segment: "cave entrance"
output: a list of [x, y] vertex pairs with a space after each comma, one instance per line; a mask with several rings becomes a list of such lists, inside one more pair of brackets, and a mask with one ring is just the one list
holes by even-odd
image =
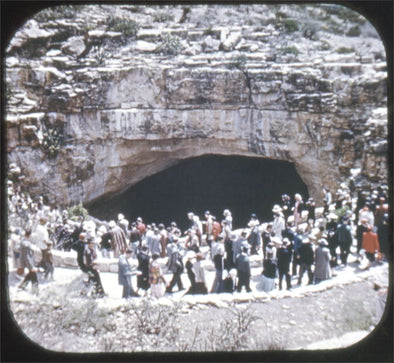
[[154, 175], [146, 178], [121, 194], [106, 200], [99, 200], [87, 206], [91, 215], [103, 220], [117, 219], [118, 213], [123, 213], [130, 222], [141, 216], [146, 223], [164, 223], [167, 227], [171, 221], [176, 221], [179, 227], [183, 230], [187, 229], [189, 225], [187, 214], [190, 210], [203, 218], [207, 209], [221, 221], [223, 209], [229, 208], [233, 215], [233, 228], [241, 228], [247, 225], [251, 213], [256, 213], [261, 222], [272, 220], [272, 208], [274, 204], [280, 203], [282, 194], [286, 193], [292, 197], [298, 192], [306, 199], [308, 195], [307, 187], [296, 170], [294, 164], [285, 161], [237, 156], [206, 155], [183, 160], [178, 164]]

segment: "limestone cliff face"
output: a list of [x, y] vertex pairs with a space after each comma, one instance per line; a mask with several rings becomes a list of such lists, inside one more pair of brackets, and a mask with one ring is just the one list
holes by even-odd
[[384, 48], [374, 28], [361, 16], [343, 7], [327, 6], [250, 5], [246, 6], [178, 6], [156, 7], [132, 6], [98, 6], [66, 7], [47, 10], [26, 23], [12, 39], [7, 49], [6, 66], [7, 96], [7, 161], [21, 167], [24, 185], [32, 194], [41, 193], [63, 205], [90, 201], [125, 189], [146, 177], [189, 157], [207, 154], [239, 155], [286, 160], [294, 163], [312, 196], [320, 197], [323, 184], [334, 188], [353, 173], [360, 183], [381, 183], [387, 180], [387, 143], [386, 68]]

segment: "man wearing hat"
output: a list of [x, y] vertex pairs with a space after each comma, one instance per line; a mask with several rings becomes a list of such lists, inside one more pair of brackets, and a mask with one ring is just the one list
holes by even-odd
[[31, 229], [26, 229], [24, 237], [21, 242], [21, 247], [20, 254], [21, 252], [20, 262], [22, 270], [24, 271], [25, 267], [29, 270], [27, 274], [24, 279], [18, 287], [20, 289], [26, 289], [26, 288], [30, 281], [32, 284], [32, 292], [36, 294], [38, 293], [38, 285], [37, 270], [34, 264], [34, 252], [32, 248], [31, 235]]
[[162, 250], [161, 239], [160, 230], [157, 228], [159, 227], [154, 227], [153, 231], [153, 235], [150, 239], [150, 243], [149, 248], [152, 255], [154, 254], [158, 254], [160, 257]]
[[111, 247], [113, 251], [115, 259], [116, 258], [118, 258], [120, 254], [124, 253], [127, 247], [127, 240], [126, 235], [121, 227], [116, 224], [112, 219], [109, 223], [110, 230], [109, 231], [111, 235]]
[[78, 241], [72, 245], [72, 249], [76, 251], [77, 253], [77, 261], [78, 265], [82, 272], [87, 272], [87, 270], [84, 261], [84, 253], [86, 246], [86, 234], [84, 233], [80, 233]]
[[340, 251], [341, 263], [346, 266], [347, 264], [347, 260], [351, 245], [352, 245], [352, 236], [351, 232], [350, 227], [348, 224], [348, 220], [344, 219], [337, 225], [336, 235], [338, 244], [340, 248]]
[[127, 235], [128, 233], [129, 221], [126, 219], [122, 213], [119, 213], [118, 215], [118, 219], [117, 223], [122, 229], [126, 235], [126, 237], [128, 237]]
[[142, 273], [139, 275], [137, 275], [137, 294], [140, 288], [146, 292], [149, 288], [149, 263], [150, 261], [149, 250], [148, 246], [144, 244], [141, 248], [137, 254], [138, 266], [138, 270]]
[[169, 252], [168, 259], [168, 270], [173, 272], [173, 277], [169, 285], [165, 291], [171, 293], [173, 288], [176, 283], [178, 287], [178, 291], [184, 290], [183, 285], [181, 278], [181, 275], [184, 269], [184, 266], [182, 256], [179, 250], [178, 242], [178, 238], [174, 236], [171, 248]]
[[280, 245], [277, 250], [277, 265], [279, 277], [279, 290], [282, 290], [282, 282], [284, 275], [286, 279], [287, 290], [291, 290], [291, 285], [290, 266], [292, 255], [292, 246], [290, 241], [288, 238], [284, 238], [282, 243]]
[[315, 260], [314, 281], [316, 285], [323, 280], [329, 279], [331, 276], [331, 269], [330, 265], [331, 257], [330, 252], [328, 247], [329, 245], [326, 239], [320, 239], [318, 242], [318, 247], [315, 252]]
[[37, 226], [35, 230], [36, 242], [37, 247], [41, 250], [42, 257], [40, 262], [39, 262], [37, 266], [40, 267], [44, 268], [44, 263], [45, 255], [47, 248], [47, 242], [49, 242], [49, 234], [46, 226], [47, 220], [44, 216], [39, 219], [39, 223]]
[[84, 251], [84, 263], [86, 267], [86, 271], [89, 277], [88, 283], [93, 283], [94, 291], [95, 296], [103, 297], [105, 295], [97, 265], [96, 259], [97, 259], [96, 247], [96, 243], [94, 237], [90, 237], [87, 242], [87, 245]]
[[251, 245], [251, 249], [250, 254], [255, 255], [259, 254], [258, 253], [258, 247], [261, 246], [261, 236], [259, 230], [260, 223], [255, 213], [251, 213], [251, 218], [247, 226], [251, 229], [248, 239], [249, 244]]
[[275, 205], [273, 209], [273, 217], [274, 219], [272, 223], [272, 233], [273, 231], [275, 237], [278, 237], [281, 241], [282, 239], [282, 233], [285, 229], [285, 221], [282, 214], [281, 209], [278, 205]]
[[238, 277], [237, 292], [241, 292], [242, 288], [242, 286], [245, 286], [247, 292], [251, 292], [252, 291], [250, 287], [250, 278], [251, 274], [249, 257], [248, 256], [248, 244], [245, 240], [245, 242], [242, 246], [242, 250], [241, 254], [237, 257], [236, 264], [236, 268]]
[[300, 247], [299, 247], [297, 252], [299, 264], [300, 264], [300, 269], [298, 281], [298, 285], [301, 285], [303, 275], [306, 270], [308, 274], [308, 285], [313, 283], [313, 275], [311, 267], [314, 262], [314, 253], [313, 249], [312, 244], [309, 238], [304, 238]]
[[247, 242], [247, 230], [242, 230], [241, 235], [234, 241], [233, 246], [233, 257], [234, 267], [235, 265], [237, 256], [242, 253], [242, 244], [243, 246], [244, 242]]
[[44, 276], [46, 280], [50, 274], [51, 277], [51, 280], [53, 280], [54, 269], [53, 260], [52, 249], [53, 243], [50, 241], [47, 242], [47, 248], [44, 257], [44, 265], [45, 271]]
[[132, 269], [129, 263], [128, 259], [131, 258], [133, 251], [130, 247], [126, 249], [125, 253], [120, 255], [118, 262], [118, 283], [123, 286], [122, 298], [136, 297], [140, 296], [133, 290], [131, 278], [133, 274]]

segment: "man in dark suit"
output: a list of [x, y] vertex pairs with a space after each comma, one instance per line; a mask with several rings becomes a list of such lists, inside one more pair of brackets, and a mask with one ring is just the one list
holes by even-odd
[[248, 255], [248, 248], [246, 244], [242, 247], [242, 251], [241, 253], [237, 258], [236, 262], [236, 266], [238, 278], [237, 292], [241, 292], [242, 288], [242, 286], [245, 286], [247, 292], [251, 292], [252, 291], [250, 287], [250, 278], [251, 274], [250, 267], [250, 263]]

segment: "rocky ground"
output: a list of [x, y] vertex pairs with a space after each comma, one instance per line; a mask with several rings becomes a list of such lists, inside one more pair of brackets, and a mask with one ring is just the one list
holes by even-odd
[[[383, 285], [388, 283], [388, 263], [375, 265], [363, 272], [351, 257], [349, 266], [336, 268], [334, 277], [317, 285], [306, 285], [307, 279], [305, 275], [302, 286], [296, 286], [296, 279], [292, 278], [294, 287], [291, 291], [275, 290], [268, 294], [258, 290], [261, 268], [253, 268], [252, 293], [241, 292], [232, 294], [184, 295], [184, 291], [166, 295], [157, 301], [149, 297], [134, 298], [127, 301], [120, 298], [122, 289], [118, 284], [116, 273], [102, 272], [101, 277], [107, 296], [101, 299], [94, 299], [80, 294], [84, 289], [82, 281], [84, 277], [79, 270], [56, 268], [54, 282], [40, 281], [40, 291], [36, 297], [28, 291], [18, 291], [17, 286], [19, 281], [14, 270], [9, 273], [9, 293], [11, 309], [18, 324], [28, 337], [47, 349], [66, 352], [143, 351], [213, 351], [327, 349], [349, 346], [367, 336], [374, 328], [380, 317], [376, 316], [376, 304], [379, 293], [373, 289], [375, 283]], [[215, 272], [207, 271], [207, 285], [211, 286]], [[185, 288], [189, 285], [184, 273]]]

